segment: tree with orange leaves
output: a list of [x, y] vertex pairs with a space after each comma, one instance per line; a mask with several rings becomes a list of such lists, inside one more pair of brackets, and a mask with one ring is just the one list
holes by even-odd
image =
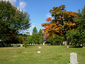
[[[75, 12], [70, 12], [72, 11], [67, 12], [65, 9], [65, 5], [62, 5], [58, 7], [52, 7], [54, 8], [49, 11], [51, 14], [51, 16], [55, 19], [51, 19], [50, 17], [45, 20], [49, 23], [44, 23], [41, 25], [46, 28], [43, 29], [45, 33], [49, 34], [49, 38], [52, 34], [56, 34], [63, 37], [66, 33], [67, 30], [70, 30], [74, 28], [75, 25], [76, 27], [76, 24], [74, 20], [74, 17], [77, 17], [77, 13]], [[50, 21], [51, 22], [49, 22], [49, 21]]]

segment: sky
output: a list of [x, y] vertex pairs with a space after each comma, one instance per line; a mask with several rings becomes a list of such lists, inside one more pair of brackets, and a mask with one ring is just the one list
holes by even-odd
[[[43, 23], [47, 23], [46, 20], [48, 17], [51, 17], [51, 15], [49, 11], [51, 9], [54, 7], [59, 7], [61, 5], [65, 5], [66, 8], [65, 8], [67, 11], [78, 12], [79, 9], [83, 10], [81, 9], [84, 8], [85, 4], [85, 0], [9, 0], [10, 2], [12, 4], [17, 7], [17, 9], [21, 10], [19, 11], [23, 10], [23, 11], [28, 13], [30, 15], [30, 19], [31, 27], [30, 28], [26, 30], [23, 30], [19, 33], [23, 33], [30, 32], [30, 34], [32, 34], [33, 28], [36, 27], [38, 31], [41, 29], [42, 29], [44, 28], [40, 25]], [[8, 1], [8, 0], [4, 0], [7, 1]]]

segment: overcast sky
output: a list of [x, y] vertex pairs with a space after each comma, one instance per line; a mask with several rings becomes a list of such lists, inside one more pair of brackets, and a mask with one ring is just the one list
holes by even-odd
[[[63, 4], [64, 5], [65, 5], [67, 11], [78, 12], [78, 9], [82, 9], [85, 5], [85, 0], [9, 0], [12, 4], [16, 6], [17, 6], [18, 9], [23, 10], [23, 11], [28, 13], [30, 16], [31, 21], [30, 19], [31, 27], [27, 30], [22, 31], [21, 33], [30, 32], [31, 35], [32, 33], [32, 31], [35, 26], [36, 26], [36, 27], [38, 31], [43, 28], [41, 25], [42, 23], [46, 23], [46, 20], [44, 19], [48, 19], [46, 18], [51, 17], [51, 14], [49, 12], [50, 9], [52, 9], [52, 7], [56, 7], [57, 5], [57, 7]], [[7, 0], [5, 0], [5, 1], [9, 1]]]

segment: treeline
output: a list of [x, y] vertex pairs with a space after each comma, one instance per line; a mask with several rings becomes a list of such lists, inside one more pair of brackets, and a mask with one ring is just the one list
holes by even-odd
[[[49, 10], [51, 11], [49, 11], [51, 14], [52, 18], [50, 17], [45, 20], [49, 23], [44, 23], [41, 25], [45, 28], [41, 30], [42, 29], [38, 30], [40, 31], [38, 32], [36, 27], [34, 27], [32, 34], [33, 35], [19, 34], [19, 31], [23, 30], [28, 29], [30, 28], [30, 24], [29, 20], [30, 22], [29, 14], [26, 12], [21, 11], [17, 9], [17, 7], [12, 5], [9, 1], [5, 2], [7, 1], [0, 1], [0, 46], [4, 46], [5, 44], [5, 46], [11, 43], [24, 43], [25, 45], [28, 44], [42, 44], [44, 40], [45, 41], [47, 42], [45, 43], [49, 43], [54, 45], [57, 44], [62, 44], [63, 41], [67, 41], [68, 46], [69, 44], [74, 45], [79, 45], [80, 47], [80, 44], [84, 44], [85, 42], [85, 5], [84, 8], [82, 10], [78, 10], [78, 13], [70, 11], [66, 11], [65, 6], [66, 5], [62, 5], [58, 7], [52, 7], [54, 8]], [[28, 32], [27, 32], [28, 34], [30, 33]]]

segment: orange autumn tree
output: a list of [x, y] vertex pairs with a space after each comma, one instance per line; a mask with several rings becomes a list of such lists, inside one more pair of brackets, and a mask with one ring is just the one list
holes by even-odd
[[69, 11], [69, 12], [65, 10], [65, 5], [62, 5], [58, 7], [52, 7], [54, 8], [49, 11], [50, 12], [52, 17], [54, 18], [52, 20], [50, 17], [45, 20], [49, 23], [43, 23], [42, 26], [44, 27], [43, 31], [44, 29], [44, 33], [48, 34], [49, 38], [52, 34], [54, 34], [64, 37], [64, 35], [65, 35], [67, 30], [72, 30], [70, 29], [76, 28], [76, 24], [74, 20], [75, 19], [73, 18], [78, 16], [76, 12]]

